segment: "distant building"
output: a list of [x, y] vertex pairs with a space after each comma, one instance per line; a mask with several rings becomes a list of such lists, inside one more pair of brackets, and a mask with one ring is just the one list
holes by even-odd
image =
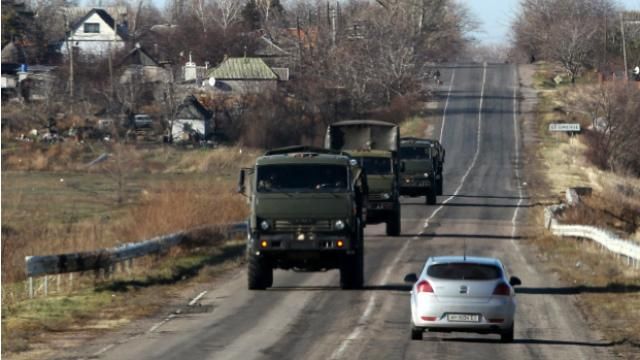
[[260, 58], [243, 57], [241, 58], [229, 58], [225, 60], [217, 67], [210, 70], [208, 75], [216, 80], [215, 88], [222, 91], [245, 92], [260, 92], [266, 90], [275, 90], [277, 87], [278, 75]]
[[106, 10], [99, 8], [93, 8], [83, 16], [70, 24], [70, 33], [63, 42], [61, 50], [62, 54], [67, 55], [70, 48], [82, 55], [103, 56], [110, 51], [115, 51], [122, 50], [128, 37], [128, 25], [126, 19], [118, 24]]
[[124, 84], [132, 81], [136, 79], [141, 82], [146, 83], [163, 82], [169, 82], [171, 79], [170, 71], [162, 66], [155, 58], [141, 47], [136, 46], [121, 59], [117, 66], [122, 72], [119, 81]]
[[216, 128], [212, 112], [205, 108], [198, 100], [195, 96], [189, 95], [178, 108], [175, 119], [171, 125], [171, 134], [174, 142], [191, 141], [198, 141], [207, 140], [213, 137]]

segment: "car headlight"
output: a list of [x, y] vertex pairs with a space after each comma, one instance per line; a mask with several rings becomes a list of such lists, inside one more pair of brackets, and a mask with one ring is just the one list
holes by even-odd
[[263, 220], [260, 224], [260, 228], [264, 231], [268, 230], [271, 226], [269, 222], [267, 220]]
[[429, 177], [429, 173], [424, 173], [424, 177], [428, 177], [427, 178]]
[[383, 199], [387, 200], [391, 198], [391, 195], [388, 193], [383, 193], [382, 196]]
[[340, 220], [337, 220], [334, 225], [335, 229], [338, 230], [343, 230], [345, 228], [345, 224], [344, 221]]

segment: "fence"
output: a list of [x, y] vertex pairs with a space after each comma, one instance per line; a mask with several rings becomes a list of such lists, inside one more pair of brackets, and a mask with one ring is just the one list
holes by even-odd
[[[640, 245], [628, 240], [622, 239], [611, 231], [606, 230], [591, 226], [560, 224], [554, 216], [568, 206], [563, 204], [561, 205], [556, 205], [545, 208], [544, 216], [545, 218], [545, 227], [551, 231], [555, 236], [564, 236], [590, 239], [600, 244], [602, 248], [607, 250], [615, 254], [628, 265], [636, 269], [640, 269]], [[579, 197], [575, 189], [568, 189], [566, 193], [567, 203], [573, 205], [579, 203]]]
[[[87, 252], [40, 256], [29, 256], [25, 257], [28, 293], [32, 299], [36, 290], [42, 289], [45, 296], [49, 293], [49, 275], [56, 275], [56, 285], [59, 290], [61, 281], [60, 274], [69, 273], [70, 279], [73, 279], [73, 273], [77, 272], [92, 271], [102, 275], [112, 272], [117, 264], [121, 264], [124, 271], [130, 272], [133, 259], [149, 255], [166, 253], [171, 248], [182, 244], [191, 232], [210, 227], [206, 226], [194, 229], [183, 231], [157, 237], [139, 242], [124, 244], [116, 247]], [[248, 225], [244, 222], [222, 226], [222, 234], [227, 238], [246, 234]], [[36, 289], [34, 285], [34, 277], [44, 277], [41, 285]]]

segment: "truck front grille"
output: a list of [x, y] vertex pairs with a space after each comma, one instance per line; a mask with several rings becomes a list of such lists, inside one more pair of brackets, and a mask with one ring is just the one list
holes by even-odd
[[368, 199], [371, 201], [378, 201], [389, 200], [384, 198], [382, 193], [371, 193], [368, 195]]
[[297, 232], [310, 232], [325, 231], [329, 231], [333, 230], [332, 222], [329, 220], [318, 220], [312, 223], [296, 223], [295, 221], [283, 220], [276, 220], [275, 223], [274, 230], [278, 231]]

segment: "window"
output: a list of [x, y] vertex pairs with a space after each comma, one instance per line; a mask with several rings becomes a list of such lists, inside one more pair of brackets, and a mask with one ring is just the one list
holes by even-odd
[[454, 280], [491, 280], [496, 279], [502, 276], [501, 268], [491, 265], [468, 263], [444, 263], [442, 264], [434, 264], [427, 269], [427, 274], [432, 277], [441, 279]]
[[412, 147], [404, 146], [400, 148], [400, 157], [403, 159], [425, 159], [430, 158], [430, 153], [429, 148], [423, 147]]
[[84, 32], [87, 33], [98, 33], [100, 32], [100, 28], [99, 23], [85, 23], [84, 26]]
[[318, 164], [310, 165], [301, 165], [288, 164], [286, 165], [263, 165], [258, 168], [257, 179], [257, 185], [258, 192], [296, 191], [301, 192], [338, 192], [347, 190], [347, 182], [348, 176], [346, 167], [338, 165], [322, 165]]
[[357, 159], [359, 164], [365, 169], [368, 175], [385, 175], [392, 174], [392, 162], [390, 158], [365, 157]]

